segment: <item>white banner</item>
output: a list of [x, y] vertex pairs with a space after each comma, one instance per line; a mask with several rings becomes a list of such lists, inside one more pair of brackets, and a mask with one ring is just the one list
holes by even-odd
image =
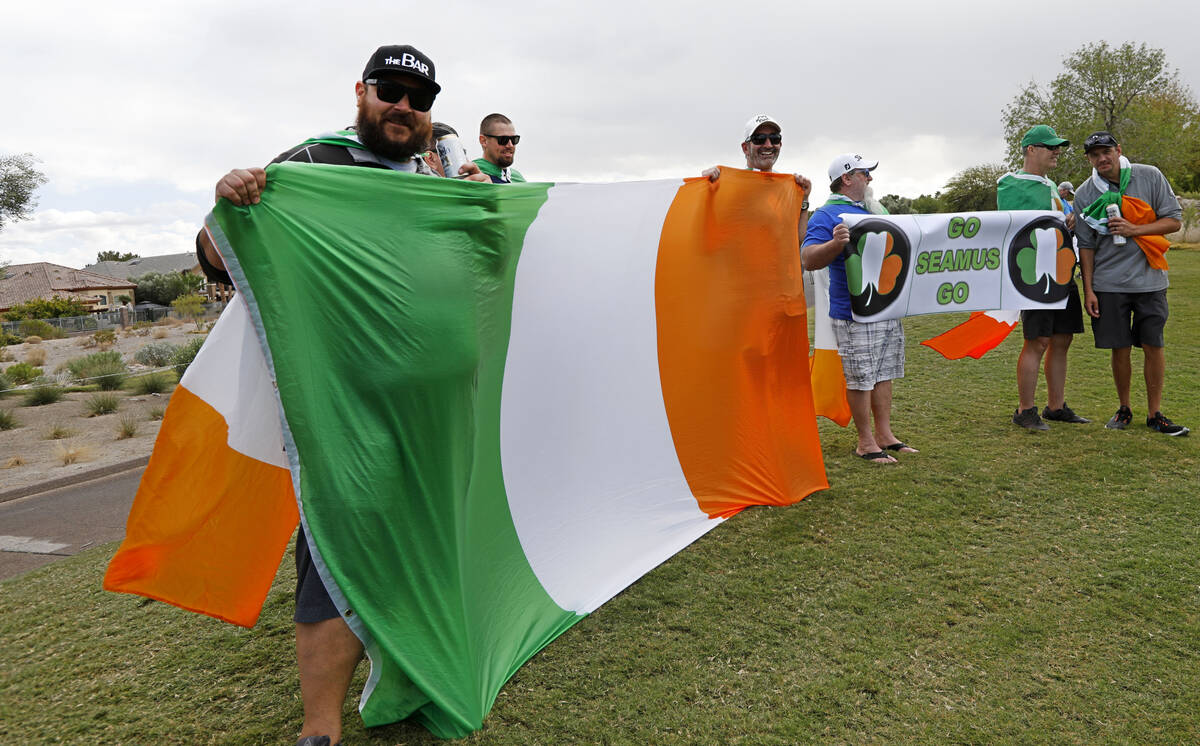
[[859, 321], [876, 321], [906, 316], [947, 312], [1063, 308], [1074, 279], [1075, 255], [1062, 213], [1050, 211], [995, 211], [989, 212], [917, 215], [881, 215], [847, 214], [841, 216], [851, 233], [845, 254], [847, 284], [850, 290], [853, 317]]

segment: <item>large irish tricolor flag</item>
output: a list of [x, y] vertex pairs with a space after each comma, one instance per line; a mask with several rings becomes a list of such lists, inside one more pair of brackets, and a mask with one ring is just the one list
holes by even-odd
[[221, 203], [207, 222], [240, 289], [173, 397], [121, 546], [106, 575], [105, 587], [149, 596], [244, 625], [253, 625], [298, 518], [308, 530], [321, 577], [370, 657], [371, 673], [359, 707], [368, 726], [414, 716], [440, 736], [461, 736], [479, 727], [504, 682], [539, 649], [635, 580], [745, 506], [790, 504], [826, 486], [808, 377], [808, 340], [796, 228], [802, 195], [791, 177], [726, 170], [720, 179], [589, 185], [483, 185], [368, 169], [284, 163], [270, 168], [263, 203], [246, 209]]

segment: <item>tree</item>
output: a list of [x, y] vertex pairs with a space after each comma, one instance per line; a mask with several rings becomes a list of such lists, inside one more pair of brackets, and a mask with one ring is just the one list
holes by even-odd
[[893, 194], [888, 194], [880, 198], [880, 203], [888, 210], [889, 214], [908, 214], [913, 212], [912, 207], [912, 199]]
[[47, 177], [34, 167], [36, 160], [30, 153], [0, 157], [0, 231], [6, 222], [27, 219], [31, 211], [36, 205], [35, 190], [47, 181]]
[[938, 192], [932, 195], [923, 194], [913, 200], [911, 205], [913, 213], [920, 214], [930, 214], [947, 212], [949, 211], [942, 197], [942, 193]]
[[123, 262], [138, 258], [141, 256], [135, 253], [124, 253], [114, 250], [98, 251], [97, 258], [97, 263], [106, 261], [119, 262]]
[[188, 273], [173, 273], [148, 273], [135, 278], [130, 278], [130, 281], [136, 283], [136, 296], [140, 301], [157, 303], [163, 305], [168, 305], [179, 296], [197, 292], [204, 286], [204, 278]]
[[1063, 60], [1063, 71], [1045, 88], [1031, 80], [1002, 112], [1010, 167], [1021, 164], [1020, 140], [1025, 131], [1034, 124], [1051, 124], [1063, 138], [1071, 140], [1073, 152], [1061, 159], [1055, 178], [1067, 178], [1077, 183], [1090, 175], [1090, 166], [1082, 155], [1082, 142], [1089, 133], [1102, 129], [1114, 134], [1131, 160], [1157, 165], [1177, 186], [1200, 184], [1200, 109], [1190, 88], [1182, 82], [1177, 71], [1168, 65], [1163, 50], [1127, 42], [1115, 48], [1103, 41], [1082, 46]]
[[940, 194], [946, 210], [950, 212], [967, 212], [996, 210], [997, 179], [1008, 170], [1004, 164], [993, 163], [974, 166], [961, 171], [949, 180]]
[[186, 294], [175, 298], [170, 304], [173, 311], [182, 318], [191, 318], [196, 324], [198, 330], [200, 327], [200, 320], [204, 313], [204, 299], [200, 295], [192, 294]]

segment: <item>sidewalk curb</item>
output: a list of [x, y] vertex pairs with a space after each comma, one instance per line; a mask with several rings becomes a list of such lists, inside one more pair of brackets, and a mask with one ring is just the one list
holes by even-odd
[[60, 488], [77, 484], [144, 466], [148, 463], [150, 456], [145, 456], [78, 473], [72, 475], [22, 487], [0, 493], [0, 503], [6, 502]]

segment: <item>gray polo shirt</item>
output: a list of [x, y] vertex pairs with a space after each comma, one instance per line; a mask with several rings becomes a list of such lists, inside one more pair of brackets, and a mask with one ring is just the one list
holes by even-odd
[[[1075, 229], [1080, 249], [1094, 249], [1095, 255], [1092, 289], [1097, 292], [1151, 292], [1166, 289], [1169, 285], [1167, 271], [1151, 268], [1136, 241], [1131, 238], [1122, 247], [1113, 243], [1112, 236], [1099, 234], [1080, 218], [1076, 220]], [[1131, 167], [1130, 181], [1125, 195], [1143, 200], [1151, 206], [1158, 218], [1169, 217], [1180, 219], [1182, 214], [1180, 205], [1167, 179], [1156, 167], [1133, 163]], [[1076, 192], [1075, 206], [1077, 211], [1081, 211], [1096, 200], [1101, 194], [1089, 178]]]

